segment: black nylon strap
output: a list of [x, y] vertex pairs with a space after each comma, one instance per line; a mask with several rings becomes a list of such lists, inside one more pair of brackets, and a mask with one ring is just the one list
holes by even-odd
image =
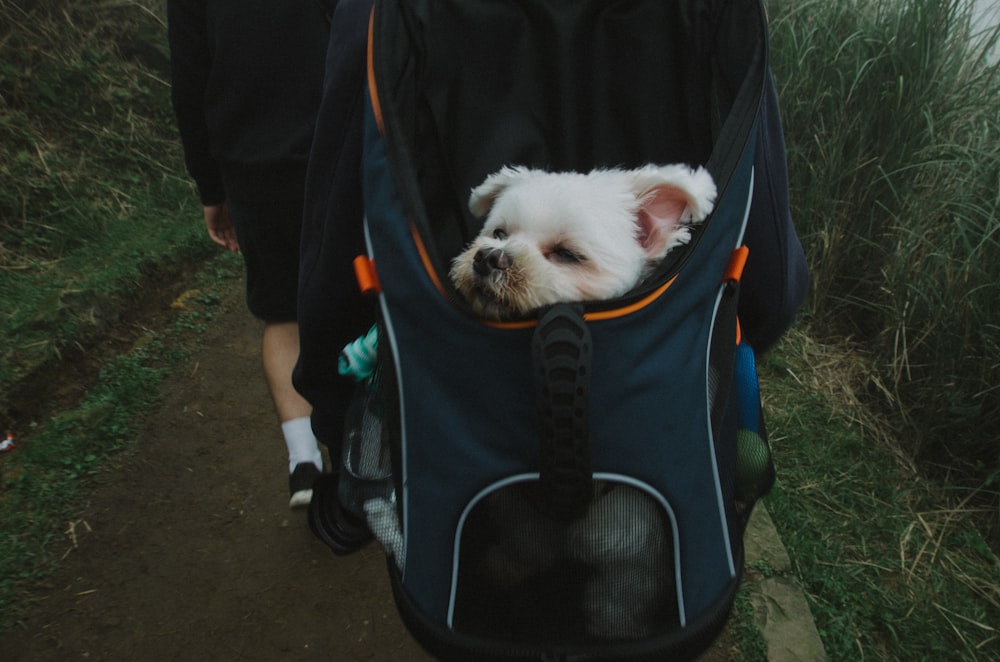
[[540, 426], [540, 507], [556, 518], [567, 520], [583, 514], [593, 494], [590, 448], [588, 407], [592, 349], [590, 331], [583, 319], [582, 306], [561, 304], [548, 309], [541, 317], [533, 338], [533, 353]]

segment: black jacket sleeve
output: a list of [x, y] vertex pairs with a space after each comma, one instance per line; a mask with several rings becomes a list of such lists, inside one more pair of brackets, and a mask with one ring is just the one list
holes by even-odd
[[211, 142], [205, 114], [205, 98], [211, 67], [211, 59], [207, 29], [206, 0], [169, 0], [167, 5], [168, 31], [171, 59], [172, 104], [176, 114], [188, 172], [196, 183], [202, 203], [207, 205], [221, 203], [226, 199], [219, 166], [211, 152]]
[[760, 127], [756, 148], [754, 189], [744, 242], [750, 251], [742, 280], [739, 307], [741, 326], [749, 344], [758, 353], [768, 350], [791, 325], [808, 291], [808, 270], [805, 255], [791, 218], [785, 149], [777, 97], [772, 78], [769, 73], [761, 108]]
[[335, 457], [339, 452], [344, 416], [354, 385], [337, 373], [337, 360], [342, 347], [367, 331], [374, 321], [376, 302], [359, 294], [352, 266], [353, 258], [364, 252], [361, 177], [367, 26], [372, 0], [340, 0], [332, 16], [323, 97], [320, 107], [307, 174], [305, 208], [301, 240], [298, 312], [300, 336], [300, 355], [293, 377], [294, 386], [313, 405], [312, 426], [317, 438], [329, 447]]

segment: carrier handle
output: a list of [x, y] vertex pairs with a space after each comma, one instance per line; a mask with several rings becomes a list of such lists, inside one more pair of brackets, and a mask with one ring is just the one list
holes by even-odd
[[550, 308], [542, 314], [533, 337], [533, 354], [540, 429], [540, 497], [538, 506], [555, 518], [568, 520], [583, 515], [593, 495], [588, 408], [592, 350], [590, 330], [583, 317], [583, 308], [578, 305], [559, 304]]

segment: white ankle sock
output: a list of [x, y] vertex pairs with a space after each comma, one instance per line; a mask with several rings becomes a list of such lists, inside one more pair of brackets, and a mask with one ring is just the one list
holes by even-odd
[[309, 417], [301, 417], [281, 423], [281, 427], [289, 454], [289, 472], [291, 473], [297, 464], [308, 462], [313, 463], [317, 468], [322, 470], [323, 464], [322, 455], [311, 427], [311, 421]]

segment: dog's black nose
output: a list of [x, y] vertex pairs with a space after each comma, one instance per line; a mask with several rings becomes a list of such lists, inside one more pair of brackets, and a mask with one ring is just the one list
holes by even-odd
[[496, 248], [484, 248], [477, 251], [474, 257], [473, 267], [475, 272], [481, 276], [485, 276], [496, 270], [504, 270], [510, 267], [511, 261], [509, 257], [503, 250]]

